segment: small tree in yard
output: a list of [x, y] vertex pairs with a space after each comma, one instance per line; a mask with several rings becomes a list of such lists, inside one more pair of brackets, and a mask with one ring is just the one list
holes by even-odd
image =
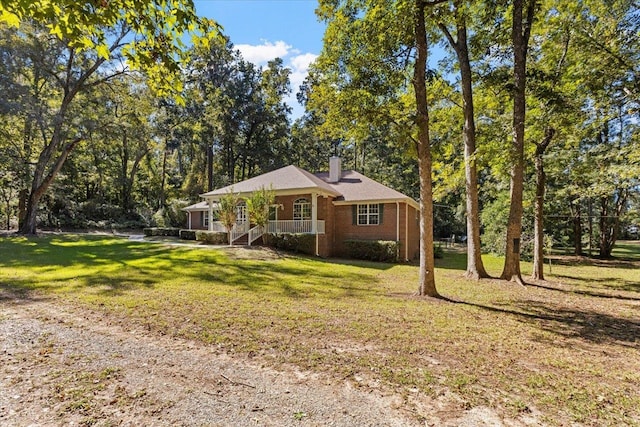
[[232, 244], [231, 237], [231, 231], [236, 223], [237, 216], [236, 209], [238, 201], [238, 197], [231, 191], [221, 197], [218, 202], [219, 206], [219, 218], [220, 222], [224, 225], [227, 231], [228, 235], [228, 240], [230, 246]]
[[246, 199], [247, 211], [251, 224], [252, 223], [265, 229], [269, 220], [269, 206], [273, 204], [275, 200], [275, 194], [272, 187], [268, 188], [262, 187], [258, 190], [253, 192], [254, 193], [250, 197]]

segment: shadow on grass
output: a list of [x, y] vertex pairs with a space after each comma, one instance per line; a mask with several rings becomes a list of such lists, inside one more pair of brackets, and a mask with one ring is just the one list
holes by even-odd
[[[538, 283], [527, 283], [527, 286], [535, 287], [543, 289], [556, 291], [564, 293], [580, 295], [600, 298], [611, 299], [625, 300], [632, 301], [640, 301], [640, 297], [627, 296], [623, 295], [612, 294], [597, 292], [582, 290], [577, 290], [563, 289], [559, 288], [549, 285], [545, 285]], [[640, 284], [636, 283], [634, 288], [627, 289], [626, 287], [620, 288], [615, 288], [618, 289], [632, 291], [640, 291]], [[575, 279], [580, 280], [579, 277]]]
[[0, 266], [13, 267], [45, 267], [52, 266], [56, 268], [63, 267], [79, 267], [86, 265], [110, 264], [115, 261], [124, 264], [168, 251], [160, 246], [152, 246], [144, 242], [131, 241], [120, 238], [109, 238], [93, 236], [67, 235], [64, 236], [43, 236], [27, 238], [19, 237], [3, 239], [0, 243], [2, 254], [0, 258]]
[[[66, 236], [27, 238], [16, 237], [0, 241], [0, 268], [16, 268], [26, 273], [24, 277], [9, 277], [7, 285], [15, 289], [56, 291], [60, 290], [81, 291], [86, 287], [99, 296], [116, 296], [138, 289], [151, 289], [164, 282], [178, 283], [184, 281], [186, 287], [193, 282], [211, 283], [220, 288], [228, 287], [254, 292], [276, 292], [292, 298], [303, 298], [311, 296], [360, 297], [375, 293], [376, 278], [356, 270], [331, 268], [331, 265], [351, 265], [367, 268], [384, 269], [391, 268], [392, 264], [322, 260], [315, 258], [299, 258], [300, 263], [282, 262], [281, 258], [268, 260], [234, 259], [219, 251], [177, 247], [170, 247], [116, 238], [106, 237], [64, 235]], [[34, 273], [41, 277], [51, 273], [51, 278], [46, 278], [39, 282]]]
[[435, 267], [443, 269], [466, 271], [466, 266], [467, 258], [466, 253], [463, 252], [445, 251], [442, 258], [438, 259], [435, 259]]
[[[309, 256], [300, 256], [301, 259], [306, 259], [315, 262], [325, 264], [354, 266], [360, 268], [366, 269], [381, 270], [379, 271], [388, 270], [399, 264], [384, 262], [379, 262], [362, 260], [342, 258], [321, 258]], [[327, 272], [328, 277], [332, 276]]]
[[[446, 298], [442, 298], [449, 302], [477, 308], [486, 311], [514, 316], [521, 322], [531, 324], [555, 335], [568, 339], [573, 338], [596, 344], [615, 344], [633, 348], [640, 348], [640, 321], [633, 320], [595, 311], [571, 309], [564, 307], [542, 304], [529, 301], [515, 304], [516, 309], [479, 304]], [[564, 345], [571, 346], [570, 342]]]
[[[635, 292], [640, 292], [640, 282], [630, 281], [618, 278], [595, 278], [591, 277], [587, 279], [582, 277], [558, 274], [554, 274], [555, 278], [574, 280], [580, 282], [580, 286], [584, 286], [601, 289]], [[572, 293], [605, 298], [614, 298], [636, 300], [640, 300], [640, 298], [636, 298], [589, 291], [575, 290], [566, 290], [544, 285], [535, 284], [536, 287]], [[589, 285], [587, 283], [594, 283], [598, 284], [597, 286]]]
[[[626, 258], [617, 258], [606, 259], [592, 258], [584, 256], [563, 256], [565, 257], [552, 256], [552, 264], [566, 266], [589, 266], [622, 269], [640, 269], [640, 261], [636, 259]], [[548, 262], [547, 257], [544, 262]]]

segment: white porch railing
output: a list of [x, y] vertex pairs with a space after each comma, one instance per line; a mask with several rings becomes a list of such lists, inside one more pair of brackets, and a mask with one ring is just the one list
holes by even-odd
[[212, 228], [211, 231], [216, 232], [227, 232], [226, 228], [225, 227], [222, 222], [218, 221], [213, 221], [211, 225]]
[[254, 226], [256, 227], [251, 228], [248, 233], [248, 245], [250, 245], [264, 234], [264, 230], [263, 227], [259, 226]]
[[248, 233], [249, 229], [249, 225], [248, 221], [243, 223], [236, 223], [233, 228], [231, 232], [231, 243], [233, 242], [243, 235]]
[[[267, 232], [273, 234], [282, 233], [305, 234], [313, 234], [313, 220], [279, 220], [277, 221], [269, 221], [267, 229]], [[325, 220], [317, 220], [317, 230], [318, 234], [325, 234]]]

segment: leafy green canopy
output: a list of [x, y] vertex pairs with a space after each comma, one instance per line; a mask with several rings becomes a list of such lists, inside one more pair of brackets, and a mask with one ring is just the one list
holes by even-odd
[[161, 95], [170, 93], [174, 94], [183, 88], [177, 77], [180, 65], [187, 55], [184, 38], [190, 34], [192, 44], [207, 46], [212, 38], [217, 36], [221, 29], [218, 24], [207, 18], [198, 17], [192, 0], [91, 0], [87, 1], [67, 0], [0, 0], [0, 21], [17, 28], [22, 21], [30, 20], [46, 26], [50, 32], [62, 40], [68, 41], [71, 46], [82, 50], [95, 50], [98, 56], [108, 60], [110, 56], [110, 41], [105, 30], [124, 24], [128, 28], [132, 31], [132, 38], [122, 50], [131, 68], [143, 71], [148, 75], [151, 85]]

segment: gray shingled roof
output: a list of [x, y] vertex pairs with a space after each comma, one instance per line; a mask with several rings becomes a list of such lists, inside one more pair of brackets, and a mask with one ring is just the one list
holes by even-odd
[[290, 165], [228, 186], [211, 191], [202, 195], [203, 197], [210, 196], [218, 196], [226, 194], [230, 192], [237, 193], [250, 193], [261, 188], [271, 188], [276, 191], [280, 190], [315, 189], [328, 194], [338, 196], [340, 195], [332, 187], [322, 180], [305, 170], [292, 165]]
[[272, 188], [275, 192], [297, 190], [314, 191], [335, 196], [337, 201], [348, 203], [365, 202], [399, 201], [406, 202], [416, 207], [419, 205], [411, 198], [399, 192], [357, 172], [349, 170], [343, 171], [340, 181], [336, 183], [329, 183], [329, 172], [313, 174], [303, 169], [291, 165], [249, 179], [232, 185], [217, 189], [202, 195], [203, 197], [212, 196], [220, 196], [230, 192], [243, 194], [250, 193], [261, 188]]
[[341, 180], [337, 183], [328, 183], [330, 173], [326, 172], [316, 174], [316, 176], [326, 182], [342, 196], [336, 200], [347, 202], [365, 202], [388, 201], [406, 201], [415, 203], [415, 201], [408, 196], [382, 184], [355, 171], [347, 170], [342, 172]]
[[[184, 211], [195, 211], [208, 210], [208, 202], [206, 201], [202, 201], [195, 204], [194, 204], [181, 209]], [[215, 202], [213, 208], [216, 209], [217, 207]]]

